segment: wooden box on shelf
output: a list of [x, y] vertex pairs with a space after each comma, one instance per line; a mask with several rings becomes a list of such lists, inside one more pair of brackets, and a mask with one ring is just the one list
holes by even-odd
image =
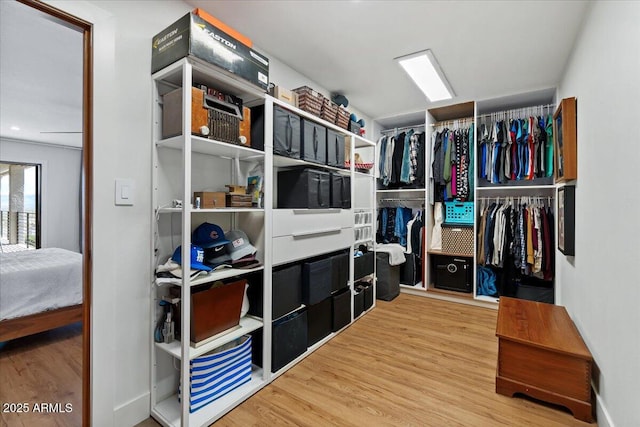
[[200, 200], [200, 208], [205, 209], [223, 208], [226, 207], [225, 196], [225, 192], [194, 192], [194, 206], [198, 206], [197, 205], [196, 201], [198, 197]]
[[560, 182], [577, 179], [577, 117], [576, 112], [577, 106], [577, 102], [575, 97], [563, 99], [554, 114], [553, 127], [555, 146], [555, 157], [556, 161], [555, 174], [555, 178], [556, 182]]

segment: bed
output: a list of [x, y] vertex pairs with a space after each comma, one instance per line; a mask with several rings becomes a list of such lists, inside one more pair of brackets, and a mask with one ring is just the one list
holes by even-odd
[[9, 253], [0, 253], [0, 342], [53, 329], [82, 320], [82, 254], [59, 248], [45, 248]]

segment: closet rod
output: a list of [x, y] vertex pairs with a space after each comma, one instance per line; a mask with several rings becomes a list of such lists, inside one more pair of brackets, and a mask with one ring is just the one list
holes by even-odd
[[382, 198], [384, 199], [379, 199], [380, 202], [387, 202], [406, 201], [423, 201], [426, 199], [422, 198]]
[[504, 115], [512, 113], [521, 112], [525, 112], [528, 110], [545, 109], [549, 109], [550, 114], [557, 107], [553, 104], [548, 104], [544, 105], [539, 105], [535, 106], [525, 107], [510, 109], [479, 115], [477, 117], [478, 119], [488, 117], [499, 115]]
[[407, 130], [411, 130], [417, 128], [423, 128], [426, 126], [423, 124], [419, 124], [417, 125], [400, 127], [392, 128], [394, 129], [389, 129], [381, 130], [380, 133], [396, 133], [399, 131]]

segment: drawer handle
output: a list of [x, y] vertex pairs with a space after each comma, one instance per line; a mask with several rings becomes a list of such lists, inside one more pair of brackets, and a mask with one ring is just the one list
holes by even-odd
[[334, 208], [324, 208], [322, 209], [293, 209], [293, 213], [296, 214], [317, 214], [319, 213], [323, 214], [328, 213], [340, 213], [342, 209]]
[[337, 227], [338, 228], [333, 228], [321, 230], [309, 231], [300, 232], [296, 233], [292, 233], [293, 238], [300, 238], [312, 236], [317, 235], [332, 234], [341, 232], [341, 228]]

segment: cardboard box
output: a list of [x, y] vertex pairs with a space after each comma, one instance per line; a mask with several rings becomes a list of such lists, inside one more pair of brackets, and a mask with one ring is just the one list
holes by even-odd
[[273, 90], [273, 97], [277, 99], [281, 100], [295, 107], [298, 107], [298, 94], [290, 90], [284, 88], [280, 86], [275, 86]]
[[226, 193], [222, 192], [194, 192], [194, 206], [196, 205], [195, 201], [198, 196], [200, 199], [200, 208], [205, 209], [222, 208], [226, 207], [226, 201], [225, 197]]
[[219, 67], [230, 75], [239, 77], [266, 91], [269, 83], [269, 60], [232, 36], [194, 13], [189, 13], [155, 36], [152, 43], [152, 74], [186, 56], [196, 57]]

